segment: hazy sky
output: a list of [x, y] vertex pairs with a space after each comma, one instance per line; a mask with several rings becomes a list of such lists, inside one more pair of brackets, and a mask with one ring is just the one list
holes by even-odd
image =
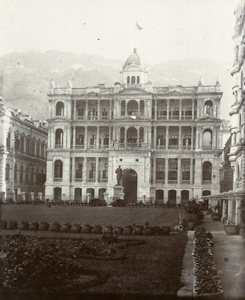
[[[94, 53], [106, 57], [123, 59], [131, 53], [133, 48], [136, 47], [146, 63], [152, 63], [189, 57], [210, 58], [231, 61], [233, 57], [233, 47], [232, 37], [234, 30], [234, 12], [239, 0], [0, 0], [0, 56], [13, 52], [39, 51], [56, 50], [80, 53]], [[135, 21], [144, 29], [135, 30]]]

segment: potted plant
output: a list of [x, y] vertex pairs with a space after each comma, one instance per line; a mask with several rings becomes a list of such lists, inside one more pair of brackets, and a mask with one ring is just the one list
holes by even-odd
[[18, 228], [21, 230], [27, 230], [29, 226], [29, 225], [28, 221], [23, 220], [23, 222], [22, 220]]
[[82, 233], [91, 233], [92, 226], [91, 225], [87, 223], [87, 224], [82, 225], [81, 228]]
[[49, 223], [45, 221], [42, 221], [39, 225], [39, 231], [44, 231], [48, 230], [49, 226]]
[[141, 225], [135, 225], [133, 226], [134, 232], [134, 234], [137, 235], [142, 235], [144, 227]]
[[71, 229], [70, 227], [71, 232], [75, 233], [79, 233], [81, 230], [81, 225], [79, 224], [72, 224]]
[[55, 221], [56, 222], [51, 223], [49, 227], [49, 231], [59, 231], [60, 229], [60, 223], [59, 223]]
[[3, 220], [1, 220], [0, 223], [0, 229], [6, 229], [7, 227], [7, 221]]
[[7, 229], [9, 229], [14, 230], [12, 229], [17, 229], [17, 221], [15, 221], [11, 220], [7, 222]]
[[68, 221], [67, 223], [61, 224], [60, 229], [61, 232], [69, 232], [71, 228], [71, 225]]
[[113, 230], [113, 229], [112, 225], [106, 225], [102, 227], [102, 232], [103, 234], [106, 233], [114, 231]]
[[102, 226], [97, 224], [95, 224], [92, 228], [91, 232], [94, 233], [98, 234], [102, 233]]
[[123, 234], [128, 235], [132, 234], [133, 230], [133, 227], [130, 225], [128, 225], [124, 227], [123, 230]]
[[237, 225], [232, 221], [231, 221], [229, 217], [225, 217], [223, 220], [224, 227], [224, 231], [225, 231], [227, 235], [238, 235], [239, 233], [239, 226]]
[[123, 231], [123, 227], [119, 226], [115, 226], [117, 227], [114, 227], [114, 233], [120, 235], [121, 235]]
[[39, 223], [37, 222], [31, 222], [29, 225], [29, 230], [35, 231], [39, 229]]

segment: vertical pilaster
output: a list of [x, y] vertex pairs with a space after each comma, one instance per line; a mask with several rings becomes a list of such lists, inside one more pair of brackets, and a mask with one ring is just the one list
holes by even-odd
[[195, 127], [191, 126], [191, 151], [193, 151], [194, 147], [194, 128]]
[[170, 104], [169, 106], [170, 101], [171, 100], [167, 99], [167, 119], [169, 119], [169, 114]]
[[155, 125], [154, 127], [154, 131], [153, 144], [154, 151], [156, 148], [156, 144], [157, 134], [157, 130], [155, 129], [157, 129]]
[[191, 158], [190, 161], [190, 184], [193, 184], [193, 158]]
[[179, 118], [181, 121], [182, 117], [182, 99], [179, 99]]
[[87, 182], [87, 157], [84, 157], [83, 162], [83, 175], [82, 173], [83, 182]]
[[85, 126], [85, 130], [84, 145], [85, 149], [88, 149], [88, 128], [89, 127]]
[[154, 156], [153, 161], [153, 184], [157, 183], [156, 182], [156, 159]]
[[73, 184], [75, 181], [76, 175], [75, 177], [76, 173], [75, 162], [75, 157], [73, 157], [72, 160], [72, 170], [71, 168], [72, 175], [71, 177], [72, 179]]
[[95, 182], [98, 183], [98, 179], [99, 167], [99, 157], [96, 157], [96, 164], [95, 169], [96, 167], [95, 172]]
[[74, 100], [74, 114], [73, 119], [76, 120], [77, 118], [76, 105], [77, 107], [77, 100]]
[[177, 180], [177, 184], [180, 185], [181, 181], [181, 160], [182, 159], [178, 158], [178, 165]]
[[182, 148], [182, 128], [183, 127], [179, 126], [179, 150], [183, 149]]
[[98, 103], [98, 109], [97, 107], [98, 111], [98, 115], [97, 113], [98, 117], [98, 120], [102, 119], [101, 118], [101, 103], [99, 98]]
[[155, 99], [155, 115], [154, 119], [157, 120], [157, 99]]
[[192, 101], [192, 120], [194, 120], [194, 115], [195, 117], [194, 111], [195, 113], [194, 109], [195, 111], [195, 104], [194, 106], [195, 103], [193, 98]]
[[168, 150], [169, 144], [169, 126], [166, 126], [166, 150]]
[[100, 132], [100, 128], [98, 125], [97, 130], [96, 143], [96, 148], [99, 149], [99, 142]]
[[88, 120], [88, 101], [86, 98], [85, 103], [85, 120]]
[[168, 159], [167, 157], [165, 160], [165, 184], [169, 183], [168, 182], [168, 168], [169, 164]]

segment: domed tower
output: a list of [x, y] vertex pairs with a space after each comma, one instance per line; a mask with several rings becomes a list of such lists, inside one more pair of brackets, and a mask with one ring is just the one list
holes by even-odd
[[142, 87], [142, 85], [144, 85], [148, 83], [149, 79], [149, 74], [147, 69], [143, 64], [140, 59], [139, 55], [137, 53], [137, 49], [135, 48], [133, 52], [127, 59], [124, 64], [121, 72], [122, 76], [122, 82], [125, 87]]

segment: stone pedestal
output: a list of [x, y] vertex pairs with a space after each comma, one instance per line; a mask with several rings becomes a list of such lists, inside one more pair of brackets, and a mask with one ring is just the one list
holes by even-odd
[[117, 185], [116, 184], [113, 188], [114, 191], [113, 200], [119, 199], [121, 195], [122, 192], [123, 194], [123, 186]]

